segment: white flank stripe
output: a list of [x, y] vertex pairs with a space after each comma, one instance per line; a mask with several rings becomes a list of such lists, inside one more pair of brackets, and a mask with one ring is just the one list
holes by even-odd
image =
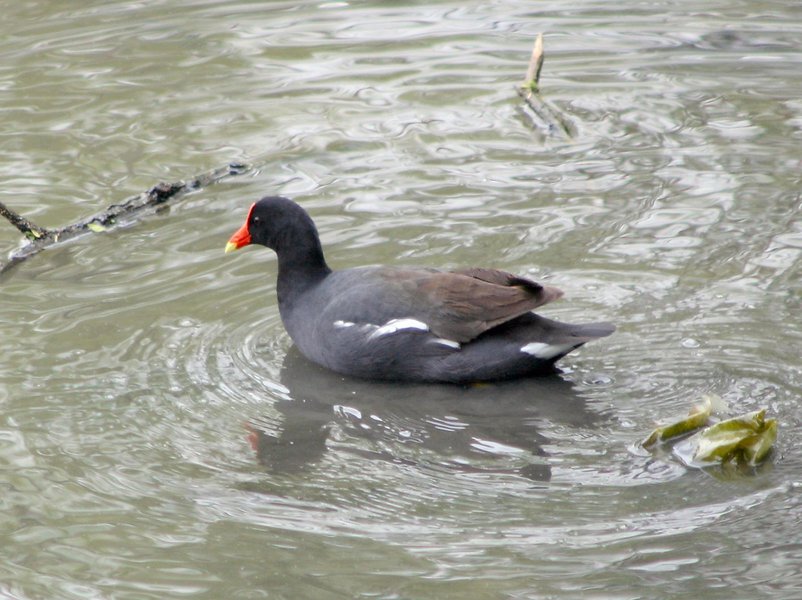
[[355, 323], [346, 321], [338, 320], [333, 322], [334, 327], [337, 328], [346, 328], [351, 327], [355, 325]]
[[368, 336], [368, 339], [372, 340], [382, 336], [392, 334], [398, 332], [399, 330], [412, 329], [424, 331], [428, 331], [428, 326], [424, 323], [415, 319], [409, 318], [404, 318], [402, 319], [394, 319], [379, 327]]
[[453, 340], [442, 338], [436, 338], [431, 340], [431, 343], [435, 343], [450, 347], [456, 349], [461, 349], [461, 344]]
[[539, 342], [532, 342], [520, 348], [521, 352], [529, 354], [537, 358], [548, 360], [566, 352], [574, 347], [575, 344], [552, 345]]

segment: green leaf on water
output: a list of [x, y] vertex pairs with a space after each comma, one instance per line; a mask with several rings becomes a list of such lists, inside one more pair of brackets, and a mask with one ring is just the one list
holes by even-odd
[[642, 447], [649, 449], [659, 443], [671, 440], [688, 434], [700, 428], [706, 426], [713, 411], [714, 405], [721, 400], [711, 396], [705, 398], [704, 403], [691, 409], [688, 417], [673, 422], [667, 425], [656, 428], [650, 435], [641, 442]]
[[722, 421], [711, 426], [700, 432], [690, 439], [693, 449], [692, 460], [697, 463], [725, 463], [730, 462], [755, 466], [766, 457], [776, 440], [777, 434], [777, 419], [765, 419], [766, 408]]
[[712, 413], [723, 410], [721, 399], [715, 396], [708, 396], [703, 404], [694, 408], [687, 417], [655, 429], [641, 444], [644, 448], [652, 450], [662, 442], [667, 442], [671, 444], [672, 453], [687, 466], [701, 468], [717, 465], [732, 465], [754, 467], [763, 461], [768, 455], [776, 441], [778, 425], [776, 419], [765, 419], [766, 408], [710, 424]]

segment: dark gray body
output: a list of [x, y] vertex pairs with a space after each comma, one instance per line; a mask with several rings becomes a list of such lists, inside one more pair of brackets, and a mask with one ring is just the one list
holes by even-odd
[[[292, 303], [281, 302], [279, 306], [283, 323], [299, 350], [310, 360], [341, 373], [358, 377], [387, 380], [468, 383], [540, 375], [553, 372], [555, 361], [593, 338], [609, 335], [615, 328], [609, 324], [573, 325], [554, 321], [529, 312], [489, 329], [468, 341], [460, 342], [439, 336], [430, 327], [432, 312], [429, 307], [410, 303], [409, 295], [386, 283], [388, 276], [408, 273], [408, 270], [377, 267], [333, 272], [319, 282], [306, 288]], [[534, 342], [553, 347], [554, 352], [547, 356], [537, 357], [521, 349]], [[393, 321], [398, 321], [396, 332], [391, 332]], [[427, 325], [426, 329], [417, 326], [416, 322]]]

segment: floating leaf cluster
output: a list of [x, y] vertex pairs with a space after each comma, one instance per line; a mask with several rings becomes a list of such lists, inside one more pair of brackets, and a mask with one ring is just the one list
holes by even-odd
[[708, 397], [702, 405], [693, 408], [688, 416], [657, 428], [640, 443], [642, 447], [651, 450], [664, 443], [673, 443], [683, 439], [674, 449], [677, 456], [688, 466], [703, 467], [719, 464], [730, 464], [753, 467], [765, 460], [777, 439], [777, 420], [765, 418], [766, 408], [745, 414], [715, 422], [711, 418], [720, 400], [714, 397]]

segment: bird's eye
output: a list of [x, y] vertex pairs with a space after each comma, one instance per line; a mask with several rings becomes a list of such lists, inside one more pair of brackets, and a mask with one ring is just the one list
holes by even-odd
[[261, 221], [260, 217], [256, 216], [254, 216], [253, 219], [253, 223], [259, 223]]

